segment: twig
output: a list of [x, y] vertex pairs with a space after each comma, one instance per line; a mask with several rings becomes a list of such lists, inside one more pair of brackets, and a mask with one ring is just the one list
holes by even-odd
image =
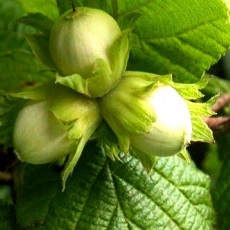
[[227, 93], [223, 95], [222, 95], [218, 98], [216, 103], [215, 104], [212, 108], [212, 110], [216, 112], [220, 110], [226, 106], [226, 105], [230, 103], [230, 92], [228, 93]]
[[219, 129], [224, 126], [227, 125], [229, 125], [230, 123], [230, 117], [227, 117], [222, 116], [218, 117], [214, 117], [204, 118], [204, 120], [209, 127], [210, 129], [215, 130]]
[[[226, 126], [230, 125], [230, 117], [226, 116], [218, 116], [216, 117], [212, 117], [204, 118], [204, 120], [209, 127], [210, 128], [213, 130], [219, 130], [220, 128], [224, 128]], [[220, 96], [217, 100], [215, 104], [212, 108], [213, 111], [216, 112], [217, 112], [222, 109], [230, 103], [230, 92]]]
[[0, 172], [0, 182], [9, 182], [13, 180], [13, 177], [11, 173], [7, 172]]

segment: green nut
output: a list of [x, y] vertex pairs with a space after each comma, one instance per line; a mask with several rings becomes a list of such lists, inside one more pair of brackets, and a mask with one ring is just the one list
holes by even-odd
[[27, 104], [19, 113], [15, 123], [13, 139], [16, 154], [20, 160], [28, 163], [37, 164], [42, 164], [52, 162], [57, 160], [67, 155], [69, 152], [72, 141], [67, 138], [67, 131], [65, 127], [57, 120], [53, 113], [49, 110], [47, 101], [38, 101], [31, 103]]
[[167, 77], [147, 73], [127, 71], [123, 76], [119, 84], [107, 95], [100, 99], [101, 114], [116, 135], [121, 149], [125, 152], [129, 151], [130, 147], [151, 156], [170, 156], [178, 153], [190, 143], [192, 132], [192, 123], [189, 109], [185, 101], [176, 90], [167, 83]]
[[190, 113], [186, 104], [182, 97], [177, 93], [177, 91], [170, 86], [160, 86], [151, 92], [151, 94], [144, 99], [148, 100], [149, 104], [154, 110], [156, 118], [156, 121], [152, 123], [151, 130], [147, 133], [139, 133], [130, 135], [130, 145], [135, 148], [142, 152], [151, 154], [158, 156], [169, 156], [174, 155], [178, 153], [189, 144], [191, 140], [192, 130], [192, 124], [191, 120]]
[[80, 7], [73, 11], [68, 11], [58, 20], [57, 20], [52, 29], [50, 35], [50, 50], [52, 58], [60, 74], [64, 76], [78, 74], [85, 78], [89, 76], [93, 70], [95, 64], [98, 59], [103, 59], [110, 66], [110, 61], [108, 56], [110, 47], [119, 36], [121, 36], [121, 31], [116, 21], [108, 14], [102, 10], [84, 7]]

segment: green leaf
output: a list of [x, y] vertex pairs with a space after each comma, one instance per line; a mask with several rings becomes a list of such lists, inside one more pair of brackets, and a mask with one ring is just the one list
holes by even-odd
[[[82, 7], [80, 6], [95, 8], [101, 9], [117, 18], [118, 14], [117, 10], [117, 0], [107, 0], [103, 1], [99, 0], [74, 0], [76, 7]], [[59, 1], [61, 0], [56, 0]]]
[[17, 229], [16, 220], [15, 210], [13, 205], [12, 204], [8, 204], [4, 202], [0, 201], [0, 220], [1, 230], [13, 230]]
[[124, 230], [135, 229], [143, 230], [152, 229], [198, 230], [213, 229], [214, 218], [209, 191], [209, 178], [192, 165], [185, 162], [176, 157], [166, 158], [160, 158], [156, 163], [153, 172], [148, 175], [136, 158], [121, 155], [121, 161], [112, 161], [107, 158], [99, 151], [95, 151], [95, 146], [93, 143], [82, 155], [79, 162], [76, 167], [74, 173], [67, 182], [65, 191], [61, 192], [59, 173], [55, 172], [53, 167], [43, 166], [25, 166], [24, 188], [17, 202], [17, 217], [22, 227], [30, 227], [39, 222], [39, 228], [53, 230], [96, 229], [105, 230], [120, 229]]
[[50, 31], [54, 23], [51, 19], [40, 13], [30, 13], [26, 16], [22, 17], [17, 20], [17, 22], [30, 26], [40, 31], [45, 35], [49, 37]]
[[214, 103], [215, 102], [215, 98], [213, 98], [208, 101], [209, 102], [203, 103], [195, 103], [188, 101], [186, 101], [190, 111], [192, 122], [192, 141], [196, 141], [205, 142], [214, 143], [214, 139], [213, 134], [211, 130], [206, 123], [205, 124], [204, 118], [209, 117], [215, 114], [216, 113], [211, 110], [211, 107]]
[[222, 164], [222, 168], [220, 172], [219, 176], [212, 190], [213, 199], [213, 203], [216, 211], [217, 213], [217, 217], [218, 229], [221, 230], [225, 230], [229, 228], [230, 222], [229, 215], [228, 215], [230, 211], [230, 176], [229, 178], [230, 170], [230, 159], [229, 155], [230, 141], [230, 135], [228, 134], [226, 135], [222, 135], [217, 138], [218, 150], [220, 160], [221, 158]]
[[0, 188], [0, 222], [1, 230], [15, 230], [17, 225], [16, 224], [16, 220], [15, 209], [13, 205], [12, 198], [12, 190], [10, 186], [9, 185], [5, 185], [1, 183]]
[[23, 12], [18, 3], [13, 0], [3, 1], [5, 0], [0, 0], [0, 13], [1, 17], [0, 26], [0, 56], [2, 52], [7, 52], [7, 51], [19, 48], [25, 47], [25, 40], [23, 36], [23, 34], [25, 31], [25, 26], [16, 22], [15, 20], [23, 14]]
[[211, 96], [211, 97], [221, 93], [222, 94], [226, 93], [230, 91], [230, 81], [226, 79], [222, 79], [218, 77], [214, 76], [212, 76], [209, 78], [209, 82], [207, 86], [203, 89], [205, 95]]
[[61, 15], [65, 13], [66, 11], [71, 9], [71, 1], [56, 0], [58, 9], [59, 10], [59, 14]]
[[58, 16], [58, 10], [56, 6], [56, 1], [54, 0], [48, 0], [50, 1], [42, 0], [32, 0], [34, 1], [28, 0], [15, 0], [20, 3], [21, 7], [27, 12], [31, 12], [29, 13], [35, 12], [33, 13], [39, 12], [53, 19], [57, 18]]
[[123, 31], [123, 29], [128, 29], [133, 28], [136, 22], [142, 15], [141, 13], [137, 11], [138, 12], [133, 12], [126, 15], [121, 16], [123, 17], [118, 18], [118, 23], [120, 27]]
[[42, 62], [42, 64], [46, 66], [50, 69], [55, 70], [56, 68], [56, 67], [51, 56], [49, 46], [49, 38], [41, 34], [27, 34], [26, 37], [26, 39], [32, 50], [34, 54], [38, 59], [38, 60]]
[[[103, 96], [103, 93], [108, 90], [108, 84], [106, 84], [111, 82], [107, 80], [110, 79], [112, 80], [111, 75], [111, 70], [108, 64], [102, 59], [97, 59], [94, 66], [92, 75], [85, 79], [85, 78], [78, 74], [70, 75], [65, 77], [57, 75], [56, 80], [56, 82], [60, 84], [70, 88], [78, 92], [90, 97], [94, 98], [99, 96]], [[100, 81], [102, 84], [97, 85]]]
[[41, 70], [41, 66], [31, 53], [27, 51], [23, 50], [14, 50], [7, 52], [0, 55], [0, 79], [1, 89], [7, 91], [17, 91], [36, 85], [37, 83], [47, 81], [53, 78], [53, 73], [44, 71]]
[[144, 15], [137, 21], [134, 31], [139, 37], [140, 47], [132, 50], [131, 57], [129, 61], [129, 69], [152, 72], [158, 74], [167, 74], [172, 73], [176, 81], [185, 82], [196, 82], [210, 66], [218, 61], [221, 55], [225, 53], [229, 47], [230, 33], [229, 15], [225, 4], [220, 0], [215, 1], [211, 0], [204, 1], [200, 0], [174, 0], [176, 1], [169, 0], [163, 1], [159, 0], [153, 1], [146, 0], [128, 1], [118, 0], [118, 14], [122, 16], [137, 9]]
[[23, 104], [23, 101], [17, 98], [12, 98], [2, 91], [0, 89], [0, 144], [4, 144], [5, 148], [6, 147], [12, 146], [12, 136], [14, 125], [14, 123], [16, 119], [16, 117]]

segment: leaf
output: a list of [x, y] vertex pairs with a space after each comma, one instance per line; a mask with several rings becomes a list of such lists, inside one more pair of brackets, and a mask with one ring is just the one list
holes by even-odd
[[117, 21], [119, 25], [122, 30], [125, 29], [133, 28], [136, 22], [142, 15], [141, 13], [137, 11], [138, 12], [133, 12], [123, 16], [124, 17], [118, 18], [118, 21]]
[[[110, 68], [108, 64], [102, 59], [96, 59], [92, 73], [89, 77], [85, 78], [78, 74], [77, 73], [72, 75], [66, 76], [65, 77], [58, 75], [56, 77], [56, 83], [58, 83], [62, 85], [70, 88], [88, 97], [94, 98], [103, 96], [103, 92], [104, 93], [106, 89], [108, 92], [108, 86], [112, 87], [111, 86], [111, 82], [113, 82], [113, 78], [111, 78], [112, 73]], [[98, 84], [99, 82], [103, 82], [103, 84]]]
[[205, 142], [214, 143], [214, 139], [212, 131], [208, 126], [203, 119], [207, 117], [209, 117], [215, 114], [216, 113], [211, 110], [211, 106], [214, 104], [215, 98], [213, 98], [208, 101], [209, 102], [203, 103], [195, 103], [188, 101], [187, 102], [188, 107], [190, 111], [192, 122], [192, 141], [196, 141]]
[[211, 76], [208, 84], [203, 91], [204, 91], [204, 94], [209, 96], [213, 96], [221, 93], [222, 94], [226, 93], [230, 91], [230, 81], [226, 79], [222, 79], [218, 77], [214, 76]]
[[209, 191], [209, 178], [192, 165], [185, 162], [176, 157], [166, 158], [160, 158], [156, 163], [153, 172], [148, 175], [137, 159], [131, 156], [128, 157], [121, 154], [121, 161], [112, 161], [107, 158], [99, 151], [95, 151], [95, 146], [93, 142], [82, 155], [75, 169], [74, 174], [67, 180], [66, 189], [62, 194], [59, 173], [55, 172], [53, 167], [43, 166], [31, 166], [27, 165], [25, 168], [24, 188], [17, 202], [17, 218], [22, 228], [30, 227], [39, 222], [39, 228], [52, 230], [95, 229], [105, 230], [120, 229], [124, 230], [133, 229], [145, 230], [158, 229], [162, 229], [204, 230], [213, 229], [214, 218]]
[[64, 14], [66, 11], [71, 9], [71, 1], [56, 0], [59, 12], [60, 15]]
[[8, 204], [4, 202], [0, 201], [0, 218], [1, 230], [12, 230], [17, 229], [16, 226], [16, 218], [14, 206], [12, 204]]
[[230, 208], [230, 176], [229, 178], [230, 170], [230, 159], [229, 155], [230, 141], [230, 135], [228, 134], [226, 135], [222, 135], [217, 138], [218, 150], [220, 160], [221, 158], [222, 164], [222, 168], [220, 172], [219, 176], [212, 190], [213, 199], [213, 203], [216, 211], [217, 213], [217, 221], [219, 229], [220, 230], [225, 230], [229, 228], [230, 222], [229, 216]]
[[52, 70], [55, 70], [56, 68], [56, 67], [51, 56], [49, 48], [49, 39], [45, 36], [41, 34], [27, 34], [26, 37], [26, 39], [32, 50], [34, 54], [38, 59], [38, 60], [42, 62], [43, 65]]
[[49, 36], [50, 32], [51, 29], [54, 23], [53, 21], [44, 15], [40, 13], [30, 13], [26, 16], [24, 16], [18, 19], [17, 22], [33, 27], [33, 28], [38, 30], [42, 32], [44, 35]]
[[54, 0], [47, 1], [45, 0], [32, 0], [34, 1], [28, 0], [15, 0], [20, 3], [21, 7], [27, 12], [32, 13], [32, 12], [36, 13], [38, 12], [43, 14], [51, 18], [52, 19], [54, 19], [58, 17], [58, 11], [56, 5], [56, 1]]
[[0, 3], [0, 13], [1, 17], [0, 26], [0, 54], [1, 56], [1, 52], [5, 52], [9, 50], [10, 49], [20, 48], [25, 46], [25, 42], [23, 37], [22, 34], [25, 28], [14, 21], [18, 16], [19, 18], [22, 13], [23, 13], [21, 9], [19, 4], [12, 0], [8, 0], [8, 1], [1, 0]]
[[185, 82], [196, 82], [210, 66], [218, 61], [221, 55], [225, 53], [229, 47], [230, 33], [229, 15], [225, 4], [220, 0], [215, 1], [211, 0], [204, 1], [200, 0], [190, 0], [186, 1], [182, 0], [151, 1], [147, 0], [128, 1], [118, 0], [118, 15], [121, 17], [137, 9], [144, 15], [137, 21], [134, 31], [139, 37], [140, 47], [132, 50], [129, 62], [129, 69], [142, 71], [146, 71], [162, 75], [172, 73], [176, 81]]
[[12, 136], [14, 125], [14, 123], [16, 119], [16, 117], [23, 104], [23, 102], [19, 99], [12, 98], [7, 95], [7, 94], [0, 90], [0, 144], [4, 144], [6, 148], [7, 147], [12, 146]]
[[0, 188], [0, 220], [1, 230], [12, 230], [16, 229], [16, 218], [15, 211], [12, 200], [12, 190], [9, 185], [5, 185], [1, 183]]
[[52, 72], [41, 71], [41, 66], [31, 53], [25, 50], [18, 49], [20, 50], [13, 50], [0, 54], [0, 78], [1, 90], [9, 91], [13, 92], [36, 85], [37, 83], [47, 81], [54, 77]]

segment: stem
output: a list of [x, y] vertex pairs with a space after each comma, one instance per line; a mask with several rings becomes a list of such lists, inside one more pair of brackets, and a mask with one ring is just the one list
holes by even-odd
[[6, 172], [1, 172], [0, 170], [0, 182], [9, 182], [13, 180], [13, 178], [11, 174]]
[[212, 128], [213, 132], [215, 130], [217, 130], [223, 127], [224, 126], [225, 126], [229, 125], [230, 121], [230, 117], [218, 116], [220, 117], [213, 117], [205, 118], [204, 120], [211, 130]]
[[223, 95], [217, 100], [216, 104], [212, 107], [212, 110], [216, 112], [220, 110], [221, 109], [223, 109], [226, 105], [230, 103], [230, 93], [227, 93]]
[[[229, 128], [230, 122], [230, 117], [226, 116], [218, 116], [216, 117], [212, 117], [204, 118], [204, 120], [211, 130], [212, 128], [213, 132], [214, 130], [218, 130], [222, 128], [228, 126]], [[219, 97], [215, 104], [214, 106], [213, 104], [212, 110], [215, 112], [217, 112], [222, 109], [230, 103], [230, 92], [227, 93]]]
[[77, 11], [76, 10], [76, 7], [74, 1], [75, 0], [71, 0], [71, 4], [73, 12]]

